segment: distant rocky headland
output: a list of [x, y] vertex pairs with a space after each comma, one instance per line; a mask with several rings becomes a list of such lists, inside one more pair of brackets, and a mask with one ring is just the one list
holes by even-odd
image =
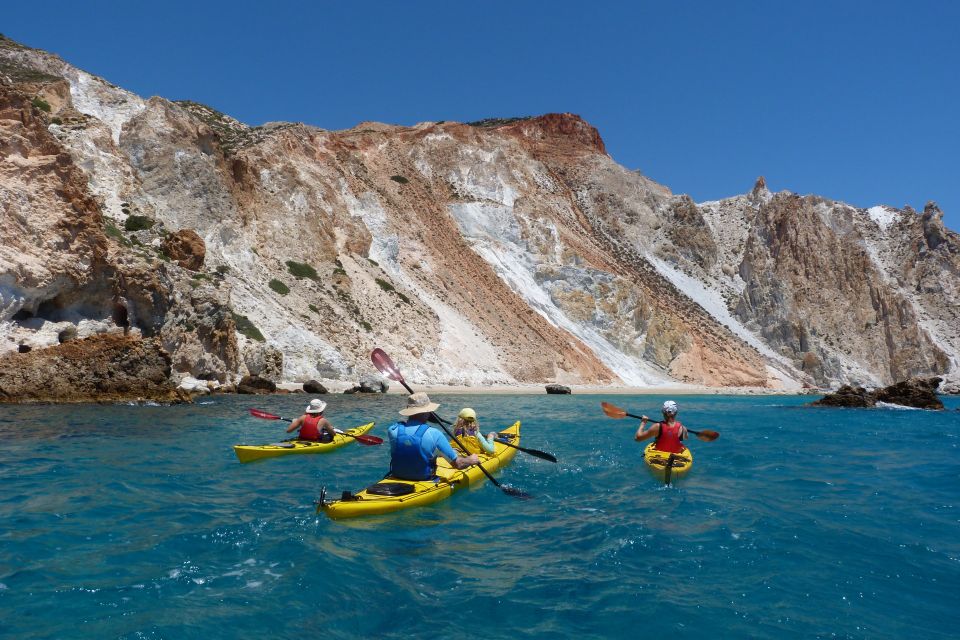
[[950, 389], [960, 382], [960, 236], [945, 227], [934, 202], [921, 211], [884, 205], [863, 209], [817, 196], [770, 191], [761, 177], [747, 194], [700, 204], [614, 162], [596, 128], [571, 113], [466, 122], [427, 122], [408, 127], [365, 122], [345, 131], [329, 131], [294, 122], [250, 126], [198, 103], [137, 96], [43, 51], [0, 38], [0, 401], [175, 400], [200, 389], [235, 388], [246, 378], [280, 383], [354, 384], [373, 371], [368, 356], [374, 346], [388, 350], [412, 382], [435, 385], [578, 385], [649, 386], [677, 384], [793, 391], [854, 386], [879, 387], [917, 376], [941, 376]]

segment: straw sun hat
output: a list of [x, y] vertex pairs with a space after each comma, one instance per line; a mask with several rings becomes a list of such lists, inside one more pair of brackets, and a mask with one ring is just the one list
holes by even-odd
[[438, 403], [431, 402], [427, 394], [422, 392], [416, 392], [407, 397], [407, 406], [403, 409], [399, 411], [399, 415], [409, 416], [436, 411], [439, 407]]

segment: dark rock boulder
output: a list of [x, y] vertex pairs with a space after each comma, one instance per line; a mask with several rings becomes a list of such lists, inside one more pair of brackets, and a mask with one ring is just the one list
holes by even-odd
[[545, 386], [546, 392], [548, 394], [571, 394], [571, 388], [566, 386], [558, 384], [552, 383]]
[[944, 406], [937, 396], [936, 390], [942, 381], [940, 377], [931, 377], [927, 378], [915, 378], [895, 384], [874, 392], [875, 401], [919, 408], [942, 410]]
[[237, 393], [242, 394], [261, 394], [274, 393], [277, 389], [276, 384], [269, 380], [255, 376], [247, 376], [242, 378], [237, 387]]
[[854, 407], [873, 407], [879, 402], [924, 409], [941, 409], [945, 407], [936, 395], [936, 390], [943, 379], [936, 377], [914, 378], [894, 384], [879, 390], [868, 391], [861, 387], [842, 386], [834, 393], [828, 394], [823, 398], [812, 403], [813, 406]]
[[853, 387], [849, 385], [843, 385], [834, 393], [828, 394], [821, 399], [810, 404], [814, 406], [851, 407], [873, 407], [876, 403], [871, 394], [864, 387]]
[[307, 393], [320, 395], [328, 393], [328, 390], [324, 385], [319, 382], [315, 380], [310, 380], [303, 384], [303, 391]]

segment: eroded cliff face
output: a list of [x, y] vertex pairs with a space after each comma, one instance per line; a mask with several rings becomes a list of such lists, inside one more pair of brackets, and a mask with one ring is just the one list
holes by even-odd
[[[185, 374], [227, 382], [251, 371], [247, 363], [275, 361], [280, 380], [351, 380], [370, 369], [368, 354], [375, 345], [387, 349], [416, 383], [695, 384], [792, 388], [841, 382], [882, 383], [910, 375], [942, 374], [957, 367], [957, 236], [944, 228], [934, 207], [922, 214], [878, 208], [866, 211], [812, 197], [770, 193], [762, 182], [748, 195], [700, 205], [614, 163], [595, 128], [571, 113], [476, 123], [424, 123], [409, 128], [366, 123], [339, 133], [283, 122], [252, 128], [196, 103], [138, 98], [45, 53], [0, 41], [0, 72], [7, 71], [2, 123], [10, 142], [3, 149], [4, 240], [16, 237], [0, 264], [0, 326], [7, 350], [29, 341], [48, 347], [51, 325], [90, 323], [92, 334], [127, 329], [158, 340], [171, 359], [171, 379]], [[44, 313], [56, 298], [61, 314]], [[190, 254], [167, 261], [174, 249]], [[40, 96], [50, 111], [35, 107]]]
[[[97, 339], [117, 334], [132, 342], [144, 337], [158, 338], [148, 346], [130, 348], [149, 362], [158, 347], [164, 350], [162, 358], [173, 359], [177, 371], [224, 382], [240, 361], [233, 319], [224, 301], [229, 298], [227, 285], [220, 292], [214, 279], [194, 280], [197, 275], [163, 261], [161, 255], [121, 232], [114, 221], [103, 217], [104, 200], [96, 194], [103, 177], [90, 157], [77, 154], [72, 142], [99, 158], [105, 149], [117, 151], [103, 124], [76, 111], [65, 81], [18, 65], [31, 50], [15, 47], [11, 50], [19, 56], [4, 61], [0, 78], [0, 262], [0, 384], [3, 398], [91, 399], [89, 391], [76, 387], [75, 396], [64, 391], [72, 385], [37, 381], [39, 395], [11, 391], [24, 388], [25, 354], [56, 362], [58, 348], [69, 342], [75, 355], [88, 351], [91, 373], [103, 347]], [[134, 394], [131, 386], [125, 387], [131, 395], [168, 399], [176, 377], [168, 365], [167, 389], [160, 392], [151, 384], [144, 384], [145, 393]], [[110, 398], [121, 396], [112, 377], [98, 387]], [[134, 369], [114, 372], [115, 380], [135, 378]], [[63, 370], [64, 380], [80, 380], [84, 376]], [[42, 396], [41, 387], [57, 389], [60, 396]], [[59, 368], [37, 365], [35, 370], [55, 373]], [[10, 51], [9, 41], [3, 41], [0, 52]], [[132, 360], [121, 358], [113, 361], [124, 365]], [[112, 191], [111, 198], [118, 199], [124, 194]], [[79, 355], [69, 362], [84, 362]]]

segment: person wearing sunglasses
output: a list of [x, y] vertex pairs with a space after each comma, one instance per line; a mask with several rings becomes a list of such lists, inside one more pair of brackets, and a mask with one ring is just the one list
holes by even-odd
[[485, 437], [480, 431], [475, 411], [471, 408], [464, 408], [460, 412], [454, 426], [454, 434], [457, 438], [461, 438], [464, 445], [468, 450], [467, 453], [485, 453], [491, 456], [494, 452], [494, 440], [496, 436], [496, 432], [491, 432]]

